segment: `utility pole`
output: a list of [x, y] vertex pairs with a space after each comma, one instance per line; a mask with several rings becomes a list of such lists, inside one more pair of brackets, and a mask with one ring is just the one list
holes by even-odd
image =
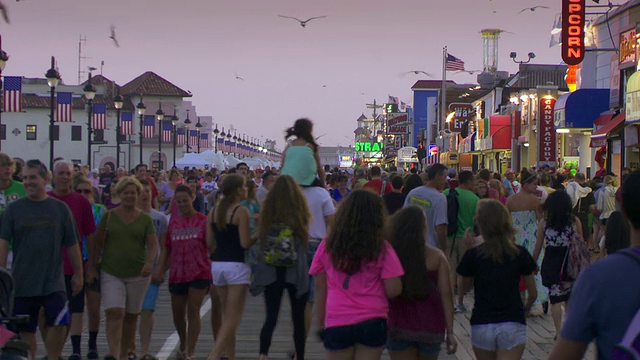
[[78, 55], [78, 84], [81, 84], [82, 80], [87, 72], [87, 71], [83, 70], [82, 63], [84, 59], [88, 59], [88, 57], [83, 56], [82, 53], [82, 48], [83, 44], [86, 45], [86, 36], [82, 35], [81, 34], [79, 38]]

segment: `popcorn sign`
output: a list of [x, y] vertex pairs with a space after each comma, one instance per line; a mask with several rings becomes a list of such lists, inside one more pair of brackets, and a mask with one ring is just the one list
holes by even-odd
[[538, 136], [538, 166], [539, 168], [546, 164], [552, 168], [556, 168], [556, 156], [557, 152], [556, 139], [556, 133], [554, 123], [554, 106], [557, 99], [550, 97], [545, 97], [540, 100], [539, 107], [540, 117]]

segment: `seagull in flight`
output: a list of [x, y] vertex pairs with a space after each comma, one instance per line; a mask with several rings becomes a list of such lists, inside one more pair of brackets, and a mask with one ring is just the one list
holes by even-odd
[[401, 75], [414, 74], [418, 75], [421, 74], [425, 75], [429, 77], [430, 77], [434, 76], [432, 74], [422, 70], [412, 70], [404, 73]]
[[240, 77], [236, 72], [235, 77], [235, 79], [239, 80], [244, 81], [244, 78]]
[[472, 75], [476, 73], [480, 73], [483, 71], [479, 70], [458, 70], [460, 71], [456, 71], [456, 73], [462, 73], [464, 72], [469, 74]]
[[9, 24], [10, 23], [8, 14], [8, 10], [5, 4], [1, 2], [0, 3], [0, 11], [2, 16], [7, 24]]
[[529, 11], [533, 12], [537, 9], [539, 8], [544, 9], [549, 9], [549, 7], [545, 6], [538, 5], [530, 8], [525, 8], [521, 10], [518, 14], [523, 13], [521, 12]]
[[97, 70], [97, 68], [92, 66], [89, 66], [88, 68], [89, 72], [91, 72]]
[[116, 38], [115, 27], [114, 25], [111, 25], [111, 29], [109, 38], [113, 40], [115, 46], [119, 48], [120, 47], [118, 42]]
[[279, 15], [278, 16], [282, 18], [292, 19], [298, 21], [303, 28], [306, 28], [307, 23], [315, 19], [318, 19], [325, 18], [328, 16], [322, 16], [312, 17], [306, 20], [301, 20], [297, 18], [289, 16]]

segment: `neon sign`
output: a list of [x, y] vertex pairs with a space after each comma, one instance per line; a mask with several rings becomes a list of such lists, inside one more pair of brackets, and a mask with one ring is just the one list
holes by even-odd
[[562, 0], [562, 58], [567, 65], [578, 65], [584, 60], [584, 46], [585, 6], [585, 0]]

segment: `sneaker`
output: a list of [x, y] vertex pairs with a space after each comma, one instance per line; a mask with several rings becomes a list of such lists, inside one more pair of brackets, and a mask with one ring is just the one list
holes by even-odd
[[80, 354], [73, 354], [68, 357], [68, 360], [82, 360], [82, 358]]
[[467, 311], [467, 310], [464, 304], [456, 304], [454, 307], [454, 313], [466, 313]]
[[90, 360], [95, 360], [99, 359], [99, 355], [97, 349], [89, 349], [89, 351], [87, 353], [87, 359]]

